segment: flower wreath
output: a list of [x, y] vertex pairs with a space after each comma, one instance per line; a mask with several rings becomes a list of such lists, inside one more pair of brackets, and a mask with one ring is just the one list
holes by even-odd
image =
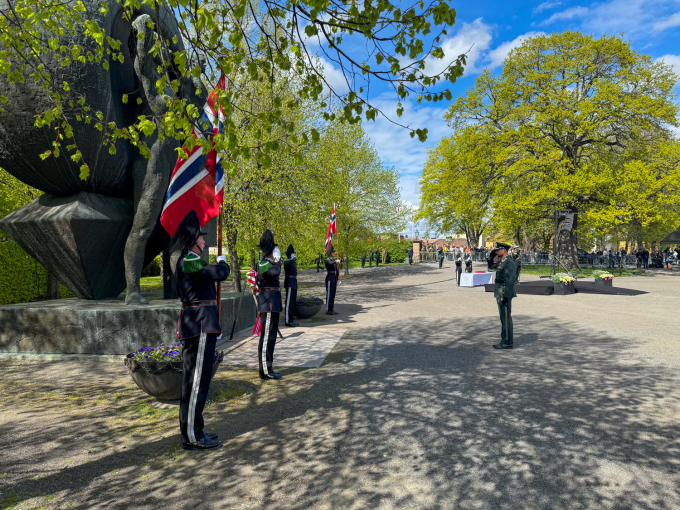
[[251, 269], [247, 274], [246, 279], [248, 284], [251, 288], [252, 292], [255, 297], [259, 296], [261, 291], [257, 282], [257, 270]]

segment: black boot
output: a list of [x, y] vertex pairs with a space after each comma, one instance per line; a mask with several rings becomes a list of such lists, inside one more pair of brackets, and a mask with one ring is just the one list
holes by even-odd
[[493, 345], [493, 348], [498, 349], [513, 349], [513, 344], [509, 344], [501, 342], [501, 343]]

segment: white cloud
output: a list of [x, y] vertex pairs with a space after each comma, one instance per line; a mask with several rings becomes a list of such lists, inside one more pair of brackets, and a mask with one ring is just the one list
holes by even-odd
[[374, 122], [364, 122], [363, 126], [374, 144], [381, 158], [386, 166], [394, 166], [400, 173], [400, 182], [402, 189], [402, 199], [417, 207], [420, 202], [419, 180], [422, 169], [427, 159], [427, 150], [433, 147], [444, 137], [449, 135], [451, 131], [443, 118], [447, 106], [438, 107], [438, 104], [418, 104], [413, 100], [403, 101], [404, 113], [399, 119], [395, 113], [395, 102], [385, 97], [370, 102], [381, 109], [392, 118], [404, 125], [408, 125], [411, 129], [422, 128], [428, 128], [428, 138], [426, 142], [420, 142], [417, 137], [411, 138], [408, 130], [393, 124], [381, 117]]
[[540, 25], [548, 25], [553, 23], [557, 21], [565, 20], [569, 20], [575, 18], [584, 16], [589, 13], [589, 9], [585, 7], [577, 6], [554, 14], [547, 19], [541, 22]]
[[479, 58], [488, 48], [492, 38], [492, 27], [483, 23], [481, 17], [470, 23], [463, 23], [456, 35], [448, 39], [445, 39], [441, 45], [445, 55], [444, 59], [438, 59], [430, 57], [426, 60], [426, 72], [430, 75], [436, 75], [443, 71], [447, 66], [453, 60], [462, 54], [467, 54], [465, 70], [467, 74], [476, 70], [476, 64]]
[[659, 31], [665, 30], [673, 27], [680, 26], [680, 12], [672, 15], [660, 21], [656, 22], [653, 26], [654, 30]]
[[563, 2], [559, 1], [545, 1], [537, 6], [534, 10], [534, 13], [537, 14], [545, 10], [546, 10], [559, 6], [563, 4]]
[[334, 66], [331, 62], [322, 57], [317, 57], [320, 65], [323, 69], [323, 74], [326, 81], [338, 94], [342, 94], [348, 91], [347, 81], [342, 71]]
[[663, 61], [667, 65], [672, 67], [676, 75], [680, 76], [680, 55], [667, 54], [662, 56], [655, 59], [655, 62]]
[[539, 35], [544, 35], [544, 32], [539, 32], [531, 31], [533, 32], [528, 32], [517, 37], [511, 41], [507, 41], [501, 44], [497, 47], [486, 54], [486, 60], [488, 63], [486, 67], [490, 69], [494, 69], [500, 66], [511, 50], [519, 46], [527, 39]]

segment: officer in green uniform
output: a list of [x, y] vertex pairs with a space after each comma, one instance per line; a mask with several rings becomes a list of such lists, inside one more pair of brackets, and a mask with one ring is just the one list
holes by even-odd
[[516, 279], [516, 267], [512, 257], [508, 255], [511, 246], [505, 243], [498, 242], [490, 253], [490, 257], [487, 261], [489, 270], [496, 270], [494, 293], [497, 303], [502, 326], [501, 337], [501, 343], [492, 346], [497, 349], [513, 349], [513, 326], [511, 312], [511, 306], [512, 298], [516, 297], [514, 286]]

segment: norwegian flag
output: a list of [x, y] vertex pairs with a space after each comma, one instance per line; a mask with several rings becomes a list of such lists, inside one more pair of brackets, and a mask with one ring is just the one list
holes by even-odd
[[[161, 215], [161, 223], [170, 236], [174, 236], [181, 221], [191, 209], [195, 211], [202, 226], [219, 214], [219, 209], [223, 202], [224, 190], [224, 174], [220, 160], [221, 156], [213, 149], [204, 154], [201, 146], [197, 145], [190, 149], [184, 148], [186, 159], [179, 156], [174, 168]], [[207, 100], [200, 117], [199, 122], [202, 128], [206, 123], [212, 127], [205, 131], [195, 128], [194, 133], [197, 138], [211, 138], [215, 134], [222, 133], [224, 116], [222, 109], [217, 112], [217, 90], [225, 88], [225, 77], [223, 72], [221, 78]]]
[[333, 238], [333, 234], [337, 234], [335, 204], [334, 204], [332, 213], [329, 225], [326, 239], [325, 244], [324, 253], [328, 248], [331, 243]]

